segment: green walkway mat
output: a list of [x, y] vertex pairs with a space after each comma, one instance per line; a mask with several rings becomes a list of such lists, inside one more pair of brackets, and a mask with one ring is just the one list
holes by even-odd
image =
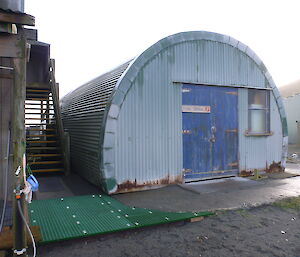
[[143, 227], [180, 221], [202, 216], [208, 216], [214, 214], [210, 212], [193, 213], [189, 212], [183, 213], [165, 212], [141, 208], [129, 207], [110, 197], [105, 195], [90, 195], [86, 196], [80, 196], [57, 199], [40, 200], [36, 200], [29, 204], [30, 221], [31, 225], [40, 227], [42, 239], [43, 243], [51, 242], [88, 236], [113, 232]]

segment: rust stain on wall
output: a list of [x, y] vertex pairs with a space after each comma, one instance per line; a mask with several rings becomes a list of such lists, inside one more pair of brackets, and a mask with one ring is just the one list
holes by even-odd
[[281, 166], [281, 162], [277, 162], [277, 163], [273, 161], [273, 162], [268, 168], [266, 171], [266, 172], [271, 173], [277, 173], [285, 171], [283, 170], [285, 169]]
[[277, 162], [273, 161], [271, 165], [268, 165], [266, 162], [266, 167], [263, 169], [253, 169], [241, 170], [239, 174], [242, 177], [246, 177], [251, 176], [253, 175], [255, 170], [262, 172], [271, 173], [275, 173], [284, 172], [284, 167], [282, 167], [281, 162]]
[[248, 177], [253, 175], [253, 171], [249, 170], [241, 170], [239, 175], [242, 177]]
[[116, 193], [129, 192], [140, 191], [158, 187], [171, 184], [177, 184], [182, 183], [182, 179], [183, 180], [181, 175], [179, 175], [175, 177], [170, 177], [169, 175], [165, 177], [158, 180], [148, 181], [139, 183], [136, 179], [132, 181], [130, 180], [128, 180], [120, 184], [118, 184]]

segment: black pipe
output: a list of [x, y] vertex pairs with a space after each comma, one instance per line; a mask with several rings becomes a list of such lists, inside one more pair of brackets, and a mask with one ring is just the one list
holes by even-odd
[[14, 226], [15, 226], [14, 232], [15, 240], [15, 254], [13, 255], [17, 256], [26, 256], [26, 249], [23, 254], [17, 255], [16, 254], [16, 252], [21, 253], [25, 247], [26, 245], [24, 241], [24, 223], [21, 215], [18, 209], [18, 204], [19, 202], [22, 209], [23, 211], [24, 209], [23, 197], [20, 193], [19, 195], [20, 190], [19, 185], [16, 191], [16, 197], [14, 209], [15, 211], [14, 213], [15, 217], [15, 222]]

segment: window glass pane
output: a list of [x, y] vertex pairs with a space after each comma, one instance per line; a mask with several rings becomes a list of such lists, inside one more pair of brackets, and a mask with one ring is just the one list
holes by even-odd
[[268, 108], [268, 101], [267, 96], [268, 92], [264, 90], [259, 90], [253, 89], [255, 90], [249, 90], [248, 93], [248, 98], [249, 108], [252, 109]]
[[248, 131], [251, 133], [269, 133], [270, 131], [270, 92], [266, 90], [254, 89], [248, 89]]
[[249, 110], [249, 122], [250, 120], [249, 128], [250, 132], [255, 133], [261, 133], [268, 132], [267, 123], [267, 112], [264, 110]]

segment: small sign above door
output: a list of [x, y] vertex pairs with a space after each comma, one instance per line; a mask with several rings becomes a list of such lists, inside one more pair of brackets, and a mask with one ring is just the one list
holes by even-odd
[[210, 106], [206, 106], [190, 105], [182, 105], [182, 112], [200, 113], [209, 113], [211, 112], [211, 108]]

